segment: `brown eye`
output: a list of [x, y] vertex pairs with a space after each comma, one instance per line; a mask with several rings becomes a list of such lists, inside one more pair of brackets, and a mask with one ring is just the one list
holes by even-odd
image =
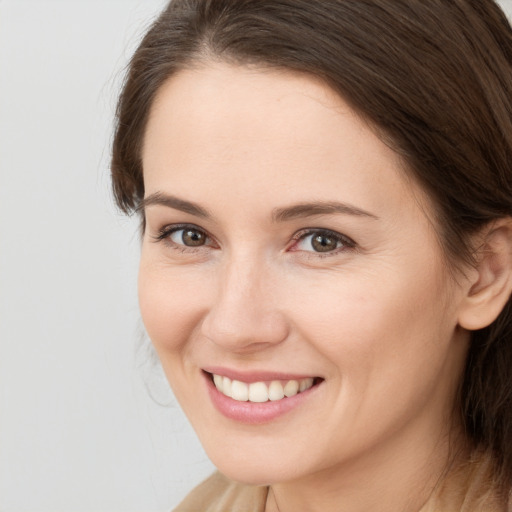
[[192, 248], [199, 247], [211, 244], [211, 239], [205, 232], [200, 229], [193, 226], [186, 226], [184, 227], [172, 227], [164, 228], [156, 239], [157, 241], [168, 240], [175, 246], [188, 247]]
[[351, 239], [339, 233], [328, 230], [310, 230], [299, 237], [293, 249], [295, 251], [302, 251], [312, 253], [331, 253], [336, 254], [340, 251], [351, 249], [357, 245]]
[[317, 252], [327, 252], [332, 251], [338, 248], [339, 241], [340, 240], [336, 238], [327, 234], [317, 234], [311, 238], [311, 245], [313, 249]]
[[181, 232], [181, 243], [186, 246], [193, 247], [201, 246], [206, 243], [207, 237], [204, 233], [198, 230], [194, 229], [184, 229], [176, 231], [175, 234], [178, 238]]

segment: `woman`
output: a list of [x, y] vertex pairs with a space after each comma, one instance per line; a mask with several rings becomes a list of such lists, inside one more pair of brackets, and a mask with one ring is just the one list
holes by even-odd
[[197, 488], [176, 510], [197, 511], [494, 511], [506, 511], [512, 476], [511, 337], [512, 237], [512, 30], [493, 0], [329, 0], [174, 0], [150, 29], [133, 57], [119, 104], [112, 164], [114, 192], [122, 210], [141, 213], [143, 237], [138, 291], [143, 320], [173, 390], [219, 472]]

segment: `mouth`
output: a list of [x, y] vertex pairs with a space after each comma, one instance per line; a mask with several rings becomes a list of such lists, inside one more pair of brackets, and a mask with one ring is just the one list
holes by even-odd
[[217, 390], [222, 394], [227, 397], [240, 402], [250, 402], [255, 403], [276, 402], [293, 397], [308, 390], [317, 385], [323, 380], [319, 377], [307, 377], [295, 379], [283, 379], [261, 380], [250, 382], [246, 382], [218, 374], [206, 372]]
[[230, 420], [247, 424], [259, 424], [271, 422], [295, 409], [302, 409], [308, 401], [308, 397], [316, 395], [324, 382], [324, 378], [301, 375], [290, 375], [262, 372], [243, 374], [231, 370], [210, 368], [202, 371], [209, 395], [213, 405], [221, 414]]

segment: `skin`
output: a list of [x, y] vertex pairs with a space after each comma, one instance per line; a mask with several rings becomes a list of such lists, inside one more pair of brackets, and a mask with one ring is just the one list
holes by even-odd
[[[143, 162], [146, 197], [163, 193], [201, 206], [207, 217], [162, 204], [146, 204], [139, 279], [139, 297], [143, 320], [173, 390], [214, 464], [231, 479], [253, 484], [271, 484], [267, 511], [313, 510], [380, 511], [420, 510], [450, 459], [458, 428], [452, 410], [468, 344], [468, 332], [459, 326], [459, 318], [469, 308], [466, 296], [477, 278], [473, 271], [455, 282], [448, 269], [430, 216], [431, 206], [421, 189], [406, 176], [399, 158], [338, 95], [314, 78], [289, 72], [234, 66], [216, 61], [179, 72], [163, 84], [152, 107], [144, 141]], [[201, 369], [210, 364], [246, 371], [276, 371], [321, 377], [325, 380], [299, 407], [264, 425], [244, 425], [223, 416], [213, 406], [206, 390]], [[328, 203], [337, 201], [368, 213], [335, 212], [272, 220], [275, 210], [303, 203]], [[162, 232], [176, 224], [192, 224], [207, 236], [204, 246], [186, 247], [179, 231], [158, 240]], [[316, 253], [304, 230], [322, 228], [341, 234], [334, 250]]]

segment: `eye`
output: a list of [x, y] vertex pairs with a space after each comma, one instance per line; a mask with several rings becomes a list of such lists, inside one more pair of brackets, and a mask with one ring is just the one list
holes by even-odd
[[204, 245], [207, 242], [208, 238], [206, 234], [198, 229], [192, 228], [182, 228], [174, 231], [169, 235], [169, 239], [176, 244], [180, 245], [184, 245], [190, 247], [196, 247]]
[[298, 234], [296, 243], [293, 248], [294, 251], [301, 251], [321, 253], [334, 253], [344, 249], [354, 248], [355, 244], [351, 239], [341, 234], [328, 230], [311, 230], [305, 233], [303, 232]]
[[183, 251], [198, 249], [204, 246], [209, 247], [215, 245], [210, 236], [203, 230], [193, 225], [188, 225], [179, 224], [162, 227], [154, 238], [155, 242], [163, 242], [170, 247], [175, 249], [179, 249]]

